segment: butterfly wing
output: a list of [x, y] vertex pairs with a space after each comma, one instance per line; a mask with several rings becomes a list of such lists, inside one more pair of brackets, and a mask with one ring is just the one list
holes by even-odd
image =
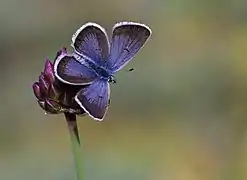
[[134, 56], [144, 45], [149, 38], [151, 34], [151, 29], [145, 25], [143, 24], [131, 22], [120, 22], [122, 23], [117, 23], [113, 28], [111, 44], [110, 49], [110, 58], [108, 62], [107, 60], [107, 68], [111, 70], [113, 72], [115, 72], [119, 70], [129, 62]]
[[108, 59], [109, 51], [109, 42], [108, 37], [104, 28], [99, 25], [98, 24], [89, 22], [81, 26], [75, 33], [72, 38], [72, 42], [71, 46], [74, 48], [75, 52], [87, 59], [91, 59], [90, 60], [98, 65], [102, 65], [104, 61]]
[[109, 99], [110, 95], [110, 90], [109, 83], [106, 81], [101, 79], [97, 79], [99, 80], [94, 81], [91, 85], [79, 91], [75, 98], [76, 101], [85, 112], [86, 112], [93, 118], [100, 121], [103, 120], [108, 108]]
[[62, 56], [61, 58], [56, 60], [54, 65], [54, 69], [55, 75], [60, 81], [67, 84], [76, 85], [85, 85], [90, 84], [97, 78], [97, 74], [91, 69], [89, 68], [85, 65], [76, 60], [75, 57], [66, 55], [67, 56]]

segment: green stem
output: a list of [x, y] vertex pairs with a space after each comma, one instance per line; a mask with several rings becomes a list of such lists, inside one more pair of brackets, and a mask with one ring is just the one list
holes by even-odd
[[69, 131], [71, 141], [73, 156], [74, 154], [75, 167], [76, 165], [77, 179], [79, 180], [83, 180], [83, 169], [82, 156], [80, 140], [78, 130], [76, 118], [76, 115], [74, 114], [69, 113], [65, 113], [64, 112], [67, 123]]

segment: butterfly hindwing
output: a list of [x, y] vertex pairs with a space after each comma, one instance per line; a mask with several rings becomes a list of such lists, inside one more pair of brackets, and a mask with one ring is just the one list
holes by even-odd
[[110, 96], [110, 90], [109, 83], [106, 81], [101, 79], [97, 79], [99, 80], [94, 81], [91, 85], [79, 91], [75, 98], [75, 99], [77, 102], [81, 107], [85, 111], [93, 118], [100, 121], [103, 120], [104, 117], [107, 111], [108, 107], [109, 100]]

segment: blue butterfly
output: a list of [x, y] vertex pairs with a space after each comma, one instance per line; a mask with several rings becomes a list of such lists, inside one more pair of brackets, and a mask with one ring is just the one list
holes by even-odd
[[80, 90], [75, 97], [76, 101], [85, 112], [86, 112], [93, 118], [100, 121], [104, 119], [106, 113], [108, 108], [108, 104], [110, 97], [110, 89], [109, 82], [116, 82], [114, 74], [125, 66], [144, 45], [152, 34], [151, 29], [147, 26], [143, 24], [132, 22], [121, 22], [114, 25], [112, 31], [111, 41], [109, 42], [107, 34], [104, 28], [98, 24], [89, 22], [81, 26], [75, 33], [72, 38], [72, 42], [71, 46], [75, 49], [72, 55], [63, 56], [55, 62], [54, 69], [56, 77], [61, 81], [67, 84], [74, 85], [90, 85]]

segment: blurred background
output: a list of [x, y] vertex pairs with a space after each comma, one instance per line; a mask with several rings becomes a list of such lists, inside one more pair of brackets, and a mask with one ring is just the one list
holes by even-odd
[[[247, 180], [247, 15], [247, 0], [209, 0], [205, 1], [187, 0], [108, 0], [104, 1], [88, 0], [52, 0], [0, 0], [0, 50], [1, 56], [0, 77], [1, 81], [0, 96], [0, 180], [72, 180], [76, 179], [69, 137], [63, 115], [54, 116], [45, 114], [39, 107], [33, 94], [31, 86], [37, 79], [44, 66], [45, 58], [53, 59], [59, 49], [64, 46], [70, 49], [71, 36], [82, 24], [91, 21], [101, 24], [110, 33], [113, 25], [117, 22], [126, 20], [144, 23], [151, 27], [153, 34], [150, 40], [127, 67], [116, 75], [118, 84], [112, 85], [111, 105], [104, 122], [97, 122], [87, 117], [78, 118], [83, 145], [86, 180]], [[125, 71], [133, 67], [135, 71], [129, 73]]]

